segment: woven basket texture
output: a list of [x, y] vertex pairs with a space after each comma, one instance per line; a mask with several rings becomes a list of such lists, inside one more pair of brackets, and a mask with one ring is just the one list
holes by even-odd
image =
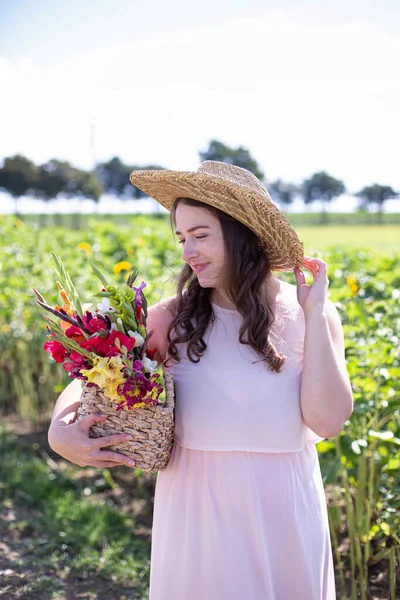
[[163, 373], [164, 378], [166, 402], [154, 407], [149, 406], [136, 409], [116, 411], [116, 402], [109, 399], [99, 388], [82, 384], [81, 404], [78, 410], [78, 421], [94, 412], [108, 415], [107, 420], [90, 427], [90, 437], [98, 438], [117, 433], [127, 433], [133, 436], [132, 440], [106, 448], [128, 456], [134, 460], [137, 468], [149, 473], [155, 473], [163, 469], [167, 466], [172, 449], [174, 438], [174, 417], [175, 399], [173, 377], [167, 369]]
[[302, 266], [304, 257], [304, 247], [295, 230], [283, 212], [273, 203], [267, 190], [251, 172], [236, 166], [214, 161], [204, 161], [197, 172], [162, 170], [138, 170], [131, 172], [130, 182], [171, 211], [174, 200], [179, 197], [189, 197], [209, 204], [232, 216], [252, 230], [260, 239], [269, 255], [272, 270], [281, 271], [289, 271]]

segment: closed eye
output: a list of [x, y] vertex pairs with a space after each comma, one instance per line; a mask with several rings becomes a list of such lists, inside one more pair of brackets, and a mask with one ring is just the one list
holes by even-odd
[[[202, 235], [200, 236], [195, 236], [197, 240], [198, 239], [202, 239], [207, 237], [207, 235]], [[180, 244], [184, 243], [185, 240], [179, 240], [178, 243]]]

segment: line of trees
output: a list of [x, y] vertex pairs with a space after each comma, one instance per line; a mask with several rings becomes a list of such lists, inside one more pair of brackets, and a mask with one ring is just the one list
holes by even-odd
[[[113, 157], [109, 161], [96, 164], [94, 170], [88, 171], [76, 168], [68, 162], [54, 159], [38, 166], [22, 155], [15, 155], [4, 159], [3, 165], [0, 169], [0, 188], [10, 194], [14, 198], [15, 214], [19, 212], [18, 199], [26, 195], [46, 201], [56, 200], [58, 197], [90, 199], [97, 203], [103, 193], [111, 194], [123, 199], [138, 199], [147, 197], [142, 191], [130, 184], [129, 175], [132, 171], [139, 169], [164, 169], [159, 165], [149, 165], [141, 166], [124, 164], [118, 157]], [[323, 208], [321, 218], [322, 223], [327, 221], [327, 208], [330, 202], [347, 191], [344, 182], [333, 177], [324, 171], [318, 172], [298, 185], [281, 180], [269, 181], [254, 158], [247, 149], [242, 147], [232, 148], [217, 140], [211, 140], [206, 150], [198, 152], [200, 160], [214, 160], [237, 165], [254, 173], [267, 187], [274, 201], [284, 209], [299, 196], [307, 206], [317, 200], [322, 201]], [[375, 183], [361, 189], [354, 195], [360, 199], [360, 209], [367, 210], [372, 203], [378, 206], [378, 221], [380, 221], [385, 201], [399, 197], [400, 193], [387, 186]]]

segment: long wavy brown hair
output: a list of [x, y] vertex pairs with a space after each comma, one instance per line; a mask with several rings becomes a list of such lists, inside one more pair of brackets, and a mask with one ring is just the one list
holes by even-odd
[[[269, 338], [270, 329], [275, 318], [268, 292], [268, 286], [272, 280], [272, 274], [268, 254], [264, 249], [260, 247], [260, 242], [255, 233], [246, 226], [227, 214], [214, 207], [190, 198], [176, 198], [170, 213], [170, 222], [173, 234], [176, 227], [176, 210], [180, 203], [190, 206], [204, 208], [216, 216], [219, 220], [221, 226], [225, 248], [226, 263], [224, 267], [228, 281], [224, 290], [243, 318], [239, 333], [239, 342], [251, 347], [260, 360], [265, 362], [270, 371], [280, 372], [286, 357], [278, 352]], [[204, 288], [199, 284], [196, 274], [186, 262], [176, 278], [177, 292], [172, 306], [174, 317], [167, 334], [168, 352], [169, 357], [165, 364], [171, 359], [180, 362], [178, 354], [177, 344], [187, 343], [187, 357], [194, 363], [199, 362], [207, 347], [203, 337], [210, 323], [214, 323], [215, 317], [211, 303], [212, 288]]]

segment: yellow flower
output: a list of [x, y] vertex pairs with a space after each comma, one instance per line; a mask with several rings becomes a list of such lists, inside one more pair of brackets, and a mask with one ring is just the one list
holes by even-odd
[[348, 287], [350, 287], [356, 283], [356, 280], [354, 276], [353, 275], [349, 275], [351, 276], [348, 276], [346, 280], [348, 285], [350, 286]]
[[126, 261], [120, 261], [113, 266], [113, 270], [115, 274], [119, 274], [122, 271], [126, 271], [131, 269], [132, 267], [131, 263], [130, 263]]
[[357, 293], [359, 288], [358, 288], [355, 277], [353, 275], [349, 275], [346, 280], [350, 290], [351, 297], [354, 297]]
[[135, 240], [135, 244], [140, 247], [144, 246], [144, 240], [140, 237]]
[[132, 256], [134, 253], [134, 249], [133, 249], [129, 247], [129, 249], [128, 247], [126, 251], [128, 255], [128, 256]]
[[102, 389], [107, 397], [116, 401], [120, 401], [121, 399], [117, 391], [118, 386], [123, 383], [125, 380], [122, 374], [122, 370], [124, 367], [120, 356], [112, 357], [97, 358], [93, 367], [88, 370], [81, 370], [80, 373], [87, 377], [88, 381], [97, 385]]
[[77, 247], [81, 250], [85, 252], [87, 257], [89, 258], [93, 256], [93, 253], [92, 248], [90, 244], [86, 242], [80, 242]]

